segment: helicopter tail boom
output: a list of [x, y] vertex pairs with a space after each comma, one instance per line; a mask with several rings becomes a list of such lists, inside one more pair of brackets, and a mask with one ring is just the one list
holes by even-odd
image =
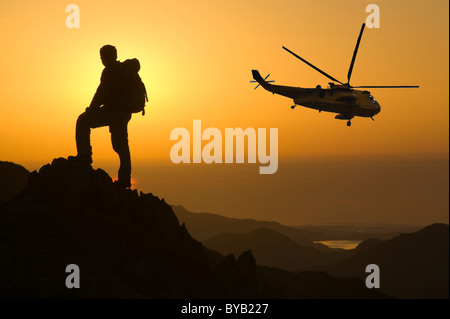
[[294, 99], [298, 97], [302, 90], [301, 88], [285, 86], [275, 85], [273, 85], [264, 80], [260, 74], [257, 70], [252, 70], [252, 74], [255, 81], [256, 81], [266, 90], [271, 92], [275, 94], [277, 94]]

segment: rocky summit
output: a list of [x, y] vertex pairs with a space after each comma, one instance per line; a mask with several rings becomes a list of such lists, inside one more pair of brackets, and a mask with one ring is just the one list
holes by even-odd
[[[184, 224], [180, 224], [171, 207], [163, 200], [153, 195], [117, 187], [105, 171], [59, 157], [40, 169], [29, 174], [25, 187], [8, 201], [0, 205], [0, 298], [155, 298], [159, 299], [190, 298], [217, 298], [224, 299], [247, 298], [273, 298], [288, 299], [311, 298], [384, 298], [388, 296], [365, 287], [363, 280], [354, 278], [337, 278], [321, 272], [306, 272], [294, 273], [275, 268], [257, 266], [251, 251], [245, 251], [237, 258], [233, 255], [224, 256], [205, 247], [190, 235]], [[75, 272], [79, 270], [79, 288], [73, 286]]]
[[[100, 169], [59, 158], [29, 175], [26, 187], [9, 201], [0, 205], [0, 298], [252, 298], [258, 295], [256, 264], [251, 252], [246, 252], [236, 259], [232, 256], [224, 257], [205, 248], [202, 244], [191, 237], [184, 225], [180, 225], [170, 206], [163, 200], [153, 195], [116, 187], [107, 173]], [[76, 264], [80, 270], [80, 288], [67, 289], [66, 284], [66, 266]]]

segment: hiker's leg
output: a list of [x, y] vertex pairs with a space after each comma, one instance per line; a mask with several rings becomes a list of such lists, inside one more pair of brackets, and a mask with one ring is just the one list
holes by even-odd
[[86, 111], [79, 116], [76, 125], [76, 144], [77, 148], [78, 156], [83, 157], [91, 157], [92, 153], [90, 138], [91, 128], [94, 128], [109, 125], [111, 121], [111, 117], [110, 113], [105, 110], [101, 108], [94, 110]]
[[119, 182], [126, 186], [130, 186], [131, 174], [131, 163], [130, 152], [128, 142], [128, 137], [127, 128], [128, 122], [131, 117], [131, 115], [126, 114], [114, 121], [114, 123], [110, 125], [111, 139], [113, 148], [115, 152], [119, 155], [120, 161], [120, 167], [118, 173], [118, 178]]

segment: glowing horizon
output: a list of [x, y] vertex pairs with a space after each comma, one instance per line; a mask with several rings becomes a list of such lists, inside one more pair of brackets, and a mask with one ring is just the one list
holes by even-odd
[[[98, 85], [103, 67], [99, 58], [99, 48], [107, 43], [117, 47], [119, 60], [138, 58], [141, 64], [140, 74], [148, 90], [150, 101], [146, 108], [146, 117], [135, 113], [129, 124], [129, 140], [133, 166], [146, 165], [151, 168], [161, 165], [171, 167], [170, 150], [174, 143], [169, 137], [173, 128], [182, 127], [192, 130], [193, 120], [201, 120], [203, 128], [278, 128], [279, 172], [286, 163], [308, 161], [353, 161], [357, 159], [422, 158], [426, 159], [443, 158], [449, 160], [449, 29], [449, 1], [437, 0], [431, 5], [423, 0], [377, 1], [381, 11], [381, 28], [365, 30], [353, 70], [352, 85], [420, 85], [420, 89], [370, 89], [371, 93], [380, 102], [381, 110], [373, 123], [370, 119], [354, 118], [352, 128], [347, 128], [344, 121], [334, 120], [335, 114], [316, 111], [300, 107], [291, 111], [292, 100], [272, 94], [250, 83], [252, 69], [257, 69], [264, 76], [270, 73], [276, 84], [303, 87], [327, 86], [329, 80], [281, 49], [285, 46], [340, 80], [345, 80], [360, 27], [366, 17], [365, 7], [372, 2], [339, 0], [308, 1], [290, 0], [276, 2], [268, 0], [228, 1], [224, 2], [203, 0], [154, 2], [131, 0], [126, 3], [119, 2], [78, 0], [74, 2], [80, 9], [80, 29], [68, 29], [65, 24], [67, 3], [51, 0], [36, 1], [26, 0], [0, 3], [0, 24], [2, 47], [0, 90], [1, 104], [0, 131], [0, 159], [10, 161], [36, 169], [56, 158], [75, 154], [75, 124], [77, 118], [89, 104]], [[96, 167], [118, 162], [117, 154], [112, 150], [108, 128], [92, 130], [93, 159]], [[211, 180], [211, 192], [221, 185]], [[139, 182], [143, 182], [143, 176], [132, 176]], [[239, 180], [235, 185], [245, 185], [245, 181]]]
[[[142, 63], [141, 76], [148, 87], [150, 98], [146, 116], [135, 115], [129, 126], [131, 147], [134, 159], [145, 158], [168, 159], [171, 143], [168, 137], [174, 127], [190, 127], [193, 119], [200, 119], [209, 127], [278, 127], [280, 132], [280, 156], [297, 156], [353, 154], [448, 154], [448, 56], [447, 1], [438, 1], [432, 8], [422, 9], [425, 4], [418, 1], [406, 1], [409, 12], [401, 9], [403, 2], [380, 1], [381, 29], [367, 29], [363, 37], [352, 77], [353, 85], [420, 85], [421, 89], [372, 89], [372, 93], [380, 102], [382, 110], [373, 123], [365, 119], [356, 119], [352, 128], [348, 129], [330, 113], [320, 113], [300, 107], [292, 112], [289, 99], [272, 95], [262, 89], [253, 90], [251, 69], [258, 69], [281, 84], [306, 87], [325, 86], [328, 80], [281, 49], [281, 45], [285, 45], [338, 78], [345, 78], [360, 26], [366, 15], [364, 1], [359, 5], [348, 6], [346, 1], [328, 2], [321, 21], [316, 21], [310, 14], [325, 4], [287, 0], [285, 7], [266, 1], [252, 2], [233, 2], [225, 4], [203, 1], [148, 4], [140, 1], [130, 2], [127, 10], [122, 10], [122, 5], [103, 2], [78, 1], [81, 17], [81, 29], [67, 29], [64, 24], [66, 16], [63, 5], [50, 1], [39, 2], [3, 3], [0, 18], [3, 43], [10, 49], [2, 52], [1, 71], [8, 77], [2, 77], [0, 89], [3, 99], [1, 135], [9, 137], [1, 140], [2, 158], [7, 155], [17, 163], [29, 158], [44, 159], [74, 153], [74, 129], [76, 118], [89, 103], [98, 84], [102, 67], [97, 50], [108, 42], [118, 48], [119, 61], [136, 56]], [[100, 130], [92, 135], [97, 157], [104, 159], [114, 156], [106, 133]], [[295, 10], [299, 23], [289, 24]], [[17, 126], [26, 128], [28, 132], [14, 133]], [[340, 19], [339, 15], [343, 10], [351, 18]], [[46, 143], [29, 143], [30, 139], [41, 140]], [[330, 46], [335, 49], [323, 51]]]

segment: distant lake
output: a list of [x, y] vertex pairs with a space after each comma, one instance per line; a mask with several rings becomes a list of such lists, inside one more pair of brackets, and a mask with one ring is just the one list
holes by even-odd
[[356, 248], [362, 241], [348, 240], [332, 240], [330, 241], [316, 241], [313, 243], [319, 243], [327, 246], [330, 248], [339, 248], [347, 250]]

